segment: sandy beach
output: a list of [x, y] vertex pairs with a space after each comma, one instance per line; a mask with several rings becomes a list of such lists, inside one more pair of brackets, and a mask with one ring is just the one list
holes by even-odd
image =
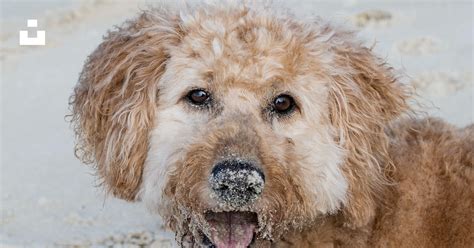
[[[142, 9], [146, 9], [153, 1], [98, 0], [28, 1], [0, 0], [0, 83], [1, 103], [0, 128], [1, 132], [0, 207], [0, 247], [175, 247], [174, 235], [163, 226], [160, 218], [149, 213], [141, 203], [130, 203], [106, 196], [96, 180], [93, 170], [74, 157], [74, 134], [65, 116], [69, 113], [68, 100], [86, 58], [97, 46], [108, 29], [134, 16]], [[303, 18], [318, 16], [359, 31], [359, 36], [383, 58], [393, 66], [403, 82], [413, 85], [417, 90], [416, 107], [427, 114], [440, 117], [457, 126], [463, 126], [473, 122], [474, 112], [473, 55], [474, 51], [473, 1], [373, 1], [351, 0], [331, 1], [287, 0], [278, 2]], [[38, 19], [38, 29], [46, 30], [46, 45], [31, 47], [19, 46], [18, 30], [26, 29], [26, 20], [31, 18]]]

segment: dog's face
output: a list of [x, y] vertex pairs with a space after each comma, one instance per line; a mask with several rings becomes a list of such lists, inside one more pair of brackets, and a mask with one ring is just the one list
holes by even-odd
[[[347, 181], [342, 174], [341, 163], [344, 159], [344, 152], [335, 139], [335, 131], [330, 122], [328, 112], [328, 84], [322, 74], [324, 61], [312, 54], [320, 52], [303, 41], [305, 34], [299, 34], [288, 25], [273, 26], [258, 18], [245, 18], [225, 21], [228, 17], [221, 16], [216, 18], [207, 17], [202, 20], [190, 20], [183, 25], [187, 32], [181, 42], [171, 50], [166, 69], [159, 82], [158, 107], [156, 111], [156, 119], [150, 138], [150, 148], [145, 162], [141, 198], [153, 209], [178, 211], [174, 207], [197, 216], [175, 221], [195, 222], [191, 225], [210, 225], [202, 230], [219, 247], [236, 242], [249, 243], [257, 229], [267, 234], [272, 223], [298, 223], [313, 216], [335, 212], [346, 199]], [[230, 238], [231, 229], [241, 227], [242, 231], [234, 232]], [[238, 222], [235, 227], [229, 222]]]
[[403, 89], [394, 82], [388, 69], [365, 48], [361, 47], [349, 32], [337, 31], [319, 22], [305, 24], [284, 16], [274, 15], [263, 9], [208, 7], [177, 16], [154, 10], [109, 35], [87, 62], [74, 96], [74, 118], [80, 140], [79, 148], [84, 158], [95, 162], [106, 185], [115, 195], [127, 199], [142, 199], [151, 210], [159, 212], [176, 233], [180, 243], [213, 244], [219, 247], [247, 247], [253, 240], [276, 239], [286, 231], [312, 224], [324, 216], [343, 212], [349, 224], [358, 225], [371, 220], [374, 194], [383, 180], [377, 160], [385, 156], [385, 135], [382, 128], [405, 108]]

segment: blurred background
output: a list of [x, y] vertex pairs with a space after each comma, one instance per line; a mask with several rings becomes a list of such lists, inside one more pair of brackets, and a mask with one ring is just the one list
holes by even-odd
[[[0, 135], [1, 139], [0, 150], [0, 247], [175, 247], [174, 236], [165, 230], [159, 217], [150, 215], [140, 203], [129, 203], [109, 197], [98, 187], [92, 170], [78, 161], [73, 155], [74, 137], [70, 126], [64, 117], [69, 113], [68, 100], [86, 58], [100, 42], [106, 31], [157, 2], [133, 0], [70, 0], [64, 1], [34, 0], [0, 0]], [[351, 0], [329, 1], [288, 0], [274, 2], [287, 7], [302, 18], [316, 15], [359, 31], [359, 36], [370, 46], [375, 43], [375, 52], [390, 63], [402, 77], [404, 82], [413, 84], [418, 92], [417, 98], [427, 113], [444, 118], [454, 125], [463, 126], [473, 121], [474, 112], [473, 61], [473, 2], [469, 0], [419, 1], [394, 1], [384, 0], [374, 1]], [[19, 46], [19, 30], [27, 30], [32, 33], [41, 30], [46, 30], [46, 46]], [[27, 19], [38, 19], [38, 28], [27, 28]]]

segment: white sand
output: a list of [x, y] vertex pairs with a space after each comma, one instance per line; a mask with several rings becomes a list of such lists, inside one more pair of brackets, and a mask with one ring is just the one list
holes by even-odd
[[[1, 13], [0, 18], [1, 146], [1, 192], [0, 247], [68, 247], [73, 245], [84, 246], [104, 247], [122, 244], [126, 247], [148, 246], [167, 247], [174, 245], [173, 234], [164, 230], [158, 217], [149, 215], [141, 204], [133, 204], [110, 198], [105, 198], [101, 190], [93, 187], [95, 180], [91, 169], [81, 164], [73, 155], [73, 134], [64, 117], [68, 112], [68, 99], [86, 57], [99, 43], [103, 34], [110, 27], [133, 15], [140, 8], [145, 8], [145, 4], [121, 0], [119, 5], [107, 1], [28, 1], [0, 0]], [[461, 126], [473, 121], [474, 112], [472, 5], [471, 1], [406, 1], [398, 4], [391, 1], [372, 1], [366, 2], [351, 0], [336, 2], [327, 1], [319, 2], [290, 0], [285, 3], [299, 14], [314, 14], [361, 29], [361, 35], [369, 44], [377, 40], [376, 51], [416, 85], [423, 102], [429, 106], [428, 113], [445, 118], [452, 123]], [[40, 28], [47, 30], [47, 47], [18, 47], [18, 30], [26, 27], [26, 18], [37, 18]]]

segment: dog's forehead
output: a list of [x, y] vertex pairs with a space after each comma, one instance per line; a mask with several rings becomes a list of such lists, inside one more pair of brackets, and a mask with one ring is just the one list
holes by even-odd
[[177, 51], [173, 56], [179, 57], [180, 63], [183, 67], [196, 67], [195, 73], [205, 81], [218, 83], [219, 86], [236, 86], [240, 85], [248, 90], [272, 87], [282, 83], [289, 82], [299, 75], [307, 73], [307, 68], [313, 63], [307, 54], [307, 41], [289, 24], [277, 19], [260, 19], [256, 17], [249, 17], [232, 20], [231, 18], [207, 17], [189, 24], [185, 27], [186, 33], [181, 42]]

